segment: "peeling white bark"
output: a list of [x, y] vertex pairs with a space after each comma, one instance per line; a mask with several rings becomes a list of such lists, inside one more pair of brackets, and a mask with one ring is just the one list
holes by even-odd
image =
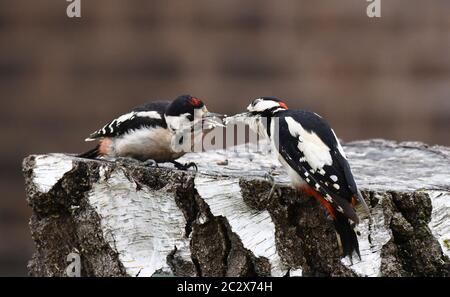
[[209, 206], [212, 213], [216, 216], [223, 216], [227, 218], [234, 232], [240, 237], [245, 248], [249, 249], [254, 255], [258, 257], [262, 256], [268, 259], [271, 265], [271, 270], [272, 276], [282, 276], [286, 274], [287, 268], [283, 266], [276, 250], [275, 241], [275, 227], [271, 219], [270, 214], [266, 211], [259, 211], [249, 208], [243, 201], [239, 184], [239, 179], [234, 178], [217, 180], [217, 179], [200, 176], [195, 177], [195, 186], [199, 194]]
[[360, 222], [356, 229], [361, 233], [358, 238], [361, 256], [361, 260], [357, 259], [358, 258], [353, 259], [353, 265], [348, 258], [349, 257], [342, 259], [342, 263], [361, 276], [375, 277], [380, 275], [381, 261], [381, 250], [384, 244], [385, 244], [392, 238], [392, 232], [386, 228], [385, 223], [383, 210], [381, 205], [383, 197], [382, 195], [376, 195], [379, 200], [377, 205], [370, 209], [371, 220], [366, 216], [361, 218]]
[[[361, 216], [359, 241], [362, 260], [354, 259], [353, 265], [346, 258], [341, 262], [361, 276], [379, 276], [380, 272], [382, 247], [391, 239], [392, 233], [385, 219], [386, 214], [382, 206], [383, 193], [388, 191], [411, 192], [422, 190], [429, 194], [432, 204], [431, 221], [428, 226], [440, 244], [444, 253], [450, 257], [450, 165], [449, 158], [430, 149], [417, 146], [410, 148], [408, 144], [399, 144], [383, 141], [378, 148], [376, 142], [355, 142], [344, 147], [360, 189], [379, 192], [377, 205], [370, 208], [372, 220], [358, 212]], [[186, 219], [175, 201], [175, 194], [167, 188], [154, 190], [140, 184], [140, 189], [135, 181], [129, 179], [123, 167], [113, 164], [101, 163], [100, 178], [87, 194], [88, 202], [99, 216], [103, 237], [116, 252], [128, 275], [150, 276], [159, 271], [171, 273], [166, 258], [177, 246], [177, 256], [188, 262], [192, 262], [189, 243], [190, 238], [185, 238]], [[200, 154], [186, 154], [179, 162], [196, 162], [199, 169], [194, 181], [197, 192], [209, 207], [213, 215], [225, 217], [245, 247], [258, 257], [266, 257], [270, 262], [272, 275], [279, 276], [285, 275], [289, 267], [284, 266], [276, 249], [275, 238], [275, 226], [268, 211], [260, 211], [250, 208], [243, 200], [238, 178], [263, 177], [269, 170], [276, 174], [277, 182], [289, 184], [289, 177], [276, 159], [266, 154], [249, 152], [237, 147], [231, 152], [217, 151]], [[97, 162], [82, 160], [60, 154], [35, 156], [31, 177], [33, 191], [47, 193], [79, 162]], [[302, 269], [290, 270], [290, 276], [302, 276]], [[203, 223], [206, 218], [199, 217], [198, 222]], [[54, 197], [61, 200], [65, 197]]]
[[433, 235], [437, 238], [440, 244], [443, 251], [446, 255], [450, 257], [450, 192], [434, 191], [429, 191], [428, 193], [432, 202], [432, 219], [429, 225]]
[[290, 276], [293, 277], [301, 277], [303, 274], [303, 272], [301, 268], [293, 270], [290, 271]]
[[69, 157], [62, 154], [53, 154], [49, 155], [36, 156], [35, 160], [35, 168], [33, 172], [33, 181], [38, 190], [43, 193], [46, 193], [51, 190], [56, 183], [63, 177], [65, 173], [69, 172], [73, 167], [72, 159]]
[[101, 178], [93, 187], [88, 196], [89, 201], [101, 217], [101, 223], [104, 237], [108, 242], [119, 254], [119, 258], [130, 276], [151, 276], [158, 270], [170, 273], [166, 260], [167, 255], [177, 247], [177, 255], [190, 262], [189, 239], [184, 238], [184, 229], [186, 222], [183, 215], [175, 202], [174, 194], [163, 190], [157, 191], [150, 190], [144, 186], [141, 190], [136, 190], [137, 186], [135, 182], [129, 180], [120, 168], [106, 175], [106, 169], [101, 167]]

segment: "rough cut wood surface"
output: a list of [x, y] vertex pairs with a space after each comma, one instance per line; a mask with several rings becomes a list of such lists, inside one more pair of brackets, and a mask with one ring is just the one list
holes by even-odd
[[[429, 147], [421, 143], [398, 143], [381, 140], [350, 142], [345, 148], [356, 179], [370, 208], [371, 222], [366, 214], [360, 212], [361, 222], [358, 227], [362, 260], [340, 259], [338, 245], [332, 223], [326, 219], [324, 209], [313, 199], [299, 195], [290, 187], [286, 174], [277, 161], [267, 153], [248, 152], [243, 145], [231, 150], [185, 155], [180, 162], [195, 161], [200, 169], [198, 173], [174, 170], [170, 164], [163, 164], [158, 168], [142, 166], [138, 163], [85, 160], [62, 154], [34, 155], [27, 157], [23, 164], [28, 201], [33, 210], [30, 227], [37, 249], [29, 264], [30, 275], [65, 275], [67, 254], [77, 252], [81, 259], [82, 275], [97, 276], [117, 275], [146, 276], [167, 274], [183, 276], [250, 276], [254, 275], [295, 276], [412, 276], [431, 275], [450, 276], [450, 149], [445, 147]], [[282, 184], [282, 192], [267, 200], [270, 184], [263, 178], [266, 172], [273, 174], [278, 182]]]

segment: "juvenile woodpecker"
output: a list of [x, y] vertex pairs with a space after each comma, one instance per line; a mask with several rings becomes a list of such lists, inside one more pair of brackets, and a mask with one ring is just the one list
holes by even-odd
[[[143, 161], [153, 161], [157, 163], [168, 162], [172, 163], [179, 169], [186, 169], [190, 167], [196, 167], [194, 163], [182, 164], [174, 161], [184, 155], [186, 151], [178, 149], [175, 149], [173, 140], [176, 134], [181, 131], [193, 127], [196, 121], [204, 122], [210, 120], [215, 123], [220, 119], [220, 115], [208, 112], [205, 104], [198, 98], [188, 95], [183, 95], [178, 97], [173, 101], [161, 101], [151, 102], [136, 108], [129, 112], [115, 119], [90, 135], [85, 141], [93, 141], [98, 140], [98, 145], [93, 149], [78, 156], [85, 158], [109, 157], [114, 158], [131, 158]], [[183, 137], [179, 137], [179, 141], [183, 141]]]
[[247, 108], [248, 112], [242, 113], [229, 118], [226, 122], [239, 121], [245, 122], [259, 134], [269, 138], [272, 146], [277, 155], [280, 162], [286, 169], [295, 188], [317, 199], [325, 208], [334, 222], [335, 228], [340, 238], [344, 257], [348, 255], [350, 259], [355, 251], [360, 259], [358, 240], [354, 229], [359, 220], [354, 208], [358, 200], [367, 209], [365, 202], [356, 184], [344, 151], [334, 131], [322, 117], [312, 112], [301, 110], [289, 110], [286, 104], [278, 98], [270, 97], [262, 97], [254, 100]]

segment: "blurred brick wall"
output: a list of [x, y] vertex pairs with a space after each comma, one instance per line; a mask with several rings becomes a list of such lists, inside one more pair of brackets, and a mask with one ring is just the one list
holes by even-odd
[[244, 109], [253, 97], [272, 94], [285, 99], [290, 107], [314, 110], [327, 118], [343, 140], [379, 137], [401, 140], [414, 140], [450, 145], [450, 0], [382, 0], [382, 19], [370, 19], [365, 16], [366, 0], [280, 0], [276, 1], [262, 0], [133, 0], [82, 0], [82, 19], [68, 19], [65, 14], [66, 0], [0, 0], [0, 6], [0, 130], [2, 137], [0, 156], [0, 186], [3, 194], [0, 200], [0, 275], [23, 275], [32, 249], [27, 223], [29, 212], [25, 202], [22, 177], [19, 171], [21, 159], [29, 153], [62, 152], [80, 152], [90, 147], [81, 141], [91, 132], [120, 113], [147, 100], [159, 98], [172, 98], [181, 93], [192, 93], [208, 102], [209, 109], [230, 114]]

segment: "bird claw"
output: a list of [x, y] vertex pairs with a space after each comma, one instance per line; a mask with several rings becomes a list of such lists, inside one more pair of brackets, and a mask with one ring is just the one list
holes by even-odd
[[147, 159], [146, 161], [142, 161], [129, 157], [117, 157], [114, 161], [123, 166], [127, 165], [142, 166], [151, 166], [158, 167], [158, 163], [155, 160], [151, 159]]
[[119, 164], [122, 165], [140, 165], [141, 162], [139, 160], [129, 157], [117, 157], [114, 161]]
[[276, 192], [277, 196], [280, 197], [282, 196], [282, 191], [278, 184], [275, 182], [275, 178], [269, 173], [265, 173], [264, 177], [272, 186], [267, 198], [268, 200], [272, 198], [275, 192]]
[[275, 180], [273, 176], [268, 172], [266, 172], [264, 176], [264, 177], [267, 181], [273, 185], [275, 182]]
[[196, 164], [194, 162], [190, 162], [188, 163], [182, 164], [178, 162], [173, 161], [172, 163], [173, 163], [176, 169], [183, 170], [185, 171], [189, 169], [190, 168], [194, 168], [194, 171], [197, 172], [198, 172], [198, 168]]

